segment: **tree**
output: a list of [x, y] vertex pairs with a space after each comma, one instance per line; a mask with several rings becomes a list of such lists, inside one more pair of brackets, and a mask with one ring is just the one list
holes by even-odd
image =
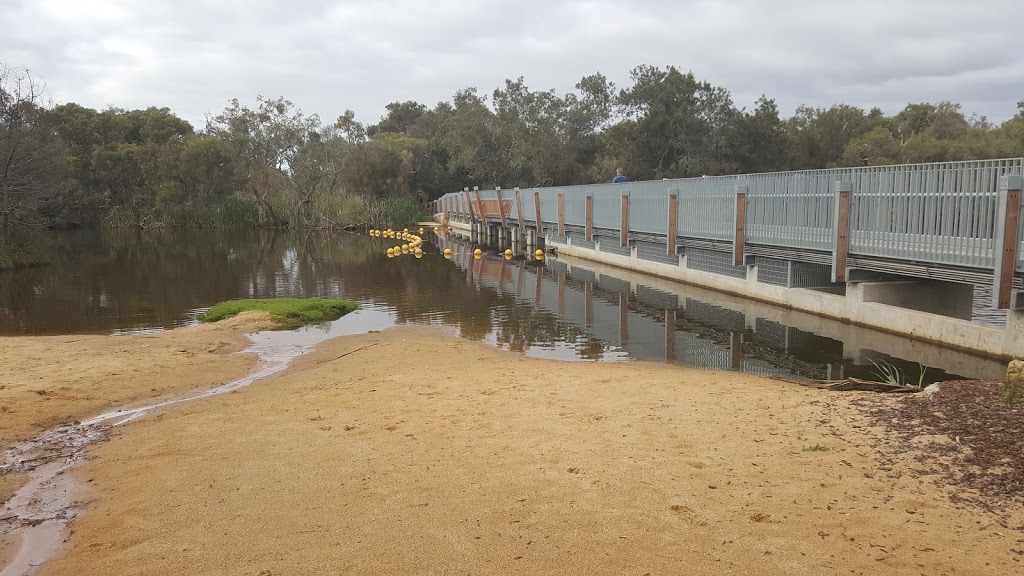
[[307, 117], [290, 102], [282, 98], [266, 99], [260, 96], [254, 109], [244, 106], [236, 99], [219, 115], [207, 121], [206, 131], [223, 142], [237, 163], [245, 188], [257, 203], [259, 222], [265, 225], [277, 225], [283, 222], [275, 213], [272, 199], [284, 192], [283, 183], [287, 182], [287, 176], [296, 155], [311, 134], [319, 129], [319, 118], [315, 115]]
[[755, 173], [782, 170], [788, 168], [792, 145], [784, 123], [781, 119], [775, 101], [763, 95], [758, 99], [756, 108], [751, 113], [745, 112], [737, 118], [732, 141], [729, 146], [730, 156], [734, 159], [736, 172], [745, 173]]
[[385, 106], [389, 113], [377, 124], [366, 129], [366, 134], [371, 138], [380, 133], [409, 133], [427, 111], [426, 106], [414, 101], [393, 102]]
[[0, 231], [7, 231], [18, 221], [33, 216], [42, 204], [56, 195], [64, 180], [66, 151], [47, 122], [44, 99], [45, 85], [26, 69], [9, 67], [0, 61]]
[[632, 71], [633, 86], [619, 93], [619, 106], [627, 120], [620, 132], [632, 154], [631, 162], [635, 175], [645, 179], [696, 176], [704, 174], [716, 174], [728, 171], [727, 152], [727, 137], [730, 126], [738, 116], [728, 91], [697, 80], [692, 73], [684, 74], [671, 65], [664, 70], [650, 66], [639, 66]]

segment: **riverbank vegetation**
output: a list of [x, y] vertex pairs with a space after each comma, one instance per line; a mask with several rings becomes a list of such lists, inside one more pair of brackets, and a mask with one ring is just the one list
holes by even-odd
[[[632, 71], [630, 85], [620, 89], [599, 73], [582, 78], [572, 93], [528, 89], [523, 79], [509, 80], [488, 95], [469, 87], [432, 106], [417, 102], [393, 102], [380, 122], [366, 125], [349, 110], [333, 122], [324, 122], [285, 99], [257, 97], [253, 104], [234, 100], [198, 128], [164, 108], [95, 110], [75, 103], [52, 104], [40, 79], [24, 69], [0, 64], [0, 232], [21, 229], [30, 221], [46, 227], [228, 228], [237, 227], [334, 229], [387, 226], [418, 218], [421, 203], [465, 186], [551, 186], [607, 181], [618, 165], [634, 180], [811, 168], [1024, 156], [1024, 101], [1014, 117], [998, 125], [983, 117], [970, 116], [955, 103], [914, 103], [893, 115], [844, 104], [824, 108], [802, 107], [786, 118], [768, 95], [748, 107], [734, 101], [729, 91], [671, 67], [639, 66]], [[24, 254], [4, 261], [36, 260]]]
[[321, 323], [335, 320], [356, 309], [356, 304], [352, 301], [336, 299], [302, 298], [273, 298], [269, 299], [241, 299], [218, 303], [197, 317], [202, 322], [216, 322], [247, 311], [266, 311], [281, 329], [294, 329], [304, 325]]

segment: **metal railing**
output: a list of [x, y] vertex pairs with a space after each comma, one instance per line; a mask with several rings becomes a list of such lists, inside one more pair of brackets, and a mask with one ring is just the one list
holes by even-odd
[[[756, 245], [827, 252], [836, 248], [837, 181], [852, 182], [849, 209], [849, 255], [985, 269], [995, 267], [997, 224], [1004, 215], [998, 188], [1001, 177], [1024, 173], [1024, 158], [832, 169], [605, 184], [525, 189], [520, 191], [524, 220], [535, 220], [535, 195], [539, 198], [545, 230], [557, 235], [561, 195], [561, 217], [567, 227], [585, 227], [589, 216], [593, 227], [620, 230], [624, 195], [628, 198], [628, 233], [668, 237], [670, 196], [677, 198], [676, 237], [732, 242], [737, 226], [737, 190], [745, 191], [745, 243]], [[479, 190], [487, 221], [500, 221], [496, 190]], [[1024, 218], [1019, 219], [1019, 246], [1014, 269], [1024, 272]], [[513, 223], [520, 221], [513, 190], [502, 190], [504, 201], [513, 205], [504, 216]], [[467, 214], [465, 190], [444, 196], [440, 202], [450, 199]], [[470, 191], [471, 208], [479, 219], [476, 191]], [[592, 213], [587, 214], [585, 197], [593, 196]]]

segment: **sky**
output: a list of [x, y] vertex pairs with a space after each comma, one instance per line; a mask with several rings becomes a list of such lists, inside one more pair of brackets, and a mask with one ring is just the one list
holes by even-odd
[[896, 113], [910, 102], [958, 101], [966, 114], [981, 114], [998, 123], [1013, 116], [1024, 95], [1024, 0], [634, 0], [629, 2], [536, 0], [387, 0], [0, 0], [0, 62], [27, 68], [44, 80], [55, 103], [74, 102], [94, 108], [164, 106], [199, 127], [233, 98], [254, 105], [257, 96], [288, 98], [304, 111], [331, 123], [348, 108], [365, 124], [377, 123], [389, 102], [414, 100], [429, 106], [448, 100], [460, 89], [474, 86], [484, 95], [520, 75], [531, 90], [572, 91], [581, 78], [599, 71], [621, 88], [630, 86], [630, 71], [638, 65], [673, 66], [730, 91], [737, 107], [751, 109], [762, 94], [775, 99], [785, 117], [801, 105], [824, 107], [844, 103]]

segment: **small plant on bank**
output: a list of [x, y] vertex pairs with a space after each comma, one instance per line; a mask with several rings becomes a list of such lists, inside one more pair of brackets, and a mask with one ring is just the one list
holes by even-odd
[[816, 443], [815, 445], [803, 448], [803, 452], [824, 452], [829, 450], [829, 448]]
[[890, 363], [884, 361], [880, 362], [870, 361], [876, 368], [875, 375], [881, 382], [895, 386], [904, 386], [904, 376], [902, 370], [896, 366]]
[[[906, 380], [904, 372], [898, 367], [888, 362], [883, 361], [881, 362], [870, 361], [876, 368], [874, 375], [882, 382], [894, 386], [915, 386]], [[923, 388], [927, 371], [927, 367], [919, 363], [919, 375], [916, 384], [917, 388]]]
[[335, 320], [356, 309], [356, 303], [347, 300], [331, 299], [274, 298], [276, 299], [249, 299], [235, 300], [219, 303], [197, 317], [200, 322], [215, 322], [249, 310], [264, 311], [283, 329], [292, 329], [311, 324], [316, 324]]

